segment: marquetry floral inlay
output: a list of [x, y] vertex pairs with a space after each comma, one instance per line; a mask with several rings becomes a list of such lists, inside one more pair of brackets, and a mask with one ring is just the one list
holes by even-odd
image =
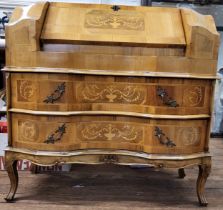
[[82, 140], [105, 141], [124, 141], [133, 143], [137, 143], [143, 139], [143, 128], [139, 126], [135, 125], [128, 124], [114, 123], [109, 123], [106, 122], [102, 123], [80, 123], [78, 127], [78, 131], [80, 136], [79, 138]]
[[197, 106], [201, 105], [201, 103], [203, 99], [203, 88], [200, 86], [190, 86], [192, 87], [188, 87], [185, 91], [184, 103], [188, 104], [190, 106]]
[[19, 80], [21, 81], [17, 81], [18, 93], [18, 100], [21, 101], [31, 101], [34, 96], [35, 92], [35, 88], [33, 83], [32, 81], [24, 80]]
[[38, 139], [39, 131], [37, 123], [32, 121], [19, 121], [19, 131], [20, 135], [19, 135], [21, 140], [24, 141], [34, 141]]
[[120, 11], [116, 12], [110, 11], [97, 10], [93, 10], [86, 14], [85, 23], [85, 27], [88, 28], [112, 29], [136, 30], [144, 30], [145, 26], [144, 19], [142, 15], [138, 13], [132, 12], [128, 12]]
[[112, 103], [127, 103], [140, 104], [144, 102], [146, 95], [146, 91], [147, 90], [142, 87], [127, 85], [115, 85], [95, 84], [83, 84], [78, 87], [77, 94], [79, 93], [79, 97], [81, 101], [88, 102], [98, 102], [107, 103], [105, 102]]
[[178, 129], [178, 139], [184, 143], [182, 144], [186, 146], [195, 145], [199, 144], [200, 140], [200, 131], [199, 127], [183, 127]]

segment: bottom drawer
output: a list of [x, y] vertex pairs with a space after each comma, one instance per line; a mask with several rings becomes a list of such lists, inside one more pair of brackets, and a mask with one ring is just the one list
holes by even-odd
[[59, 151], [68, 151], [80, 149], [120, 149], [145, 152], [150, 153], [175, 154], [187, 154], [204, 151], [208, 122], [206, 119], [192, 120], [175, 120], [153, 119], [125, 116], [93, 115], [57, 116], [33, 115], [27, 114], [11, 113], [12, 136], [12, 146], [22, 148], [38, 150]]

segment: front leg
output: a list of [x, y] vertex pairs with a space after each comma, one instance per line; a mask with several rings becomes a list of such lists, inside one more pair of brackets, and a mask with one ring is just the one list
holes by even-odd
[[205, 189], [205, 184], [208, 177], [210, 173], [211, 169], [211, 164], [209, 163], [210, 164], [199, 165], [199, 173], [197, 181], [197, 194], [199, 202], [201, 206], [207, 206], [208, 204], [208, 202], [207, 201], [204, 193]]
[[11, 185], [10, 190], [8, 194], [5, 199], [8, 203], [9, 202], [13, 201], [15, 194], [17, 190], [18, 184], [18, 177], [17, 164], [17, 160], [12, 159], [11, 160], [9, 156], [8, 158], [6, 153], [6, 158], [5, 165], [8, 175], [9, 176]]

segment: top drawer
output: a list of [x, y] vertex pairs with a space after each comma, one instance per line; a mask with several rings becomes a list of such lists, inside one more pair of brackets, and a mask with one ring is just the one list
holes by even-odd
[[153, 114], [167, 114], [182, 115], [205, 114], [210, 114], [210, 107], [212, 91], [212, 80], [161, 78], [134, 77], [120, 76], [99, 76], [58, 74], [36, 73], [11, 73], [10, 81], [11, 89], [11, 100], [10, 108], [28, 109], [42, 111], [114, 111], [133, 112]]

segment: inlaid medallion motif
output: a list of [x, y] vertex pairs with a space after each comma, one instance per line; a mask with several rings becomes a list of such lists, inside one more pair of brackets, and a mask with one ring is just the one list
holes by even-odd
[[185, 90], [184, 95], [184, 103], [189, 105], [190, 106], [202, 106], [204, 95], [204, 88], [203, 88], [199, 86], [193, 86], [189, 87]]
[[145, 26], [144, 20], [143, 16], [139, 13], [133, 12], [124, 12], [122, 11], [114, 12], [107, 10], [93, 10], [86, 14], [85, 21], [85, 27], [88, 28], [110, 29], [115, 29], [134, 30], [144, 30]]
[[34, 141], [38, 139], [39, 131], [37, 123], [32, 121], [22, 121], [20, 122], [19, 123], [19, 129], [20, 135], [19, 135], [22, 141]]
[[80, 136], [78, 137], [82, 140], [93, 141], [119, 141], [133, 143], [137, 143], [143, 139], [143, 128], [139, 126], [135, 125], [118, 123], [109, 123], [106, 122], [102, 123], [80, 123], [77, 128]]
[[18, 82], [17, 80], [18, 96], [18, 101], [23, 101], [28, 102], [33, 100], [35, 93], [35, 89], [34, 85], [32, 81], [24, 80], [19, 80]]
[[178, 133], [178, 139], [182, 141], [184, 146], [190, 146], [199, 144], [200, 140], [200, 129], [197, 127], [181, 127], [183, 128], [179, 128]]
[[81, 84], [77, 89], [77, 93], [79, 100], [85, 102], [114, 103], [125, 103], [140, 104], [144, 102], [146, 97], [146, 88], [136, 86], [126, 85], [116, 85], [96, 84]]

